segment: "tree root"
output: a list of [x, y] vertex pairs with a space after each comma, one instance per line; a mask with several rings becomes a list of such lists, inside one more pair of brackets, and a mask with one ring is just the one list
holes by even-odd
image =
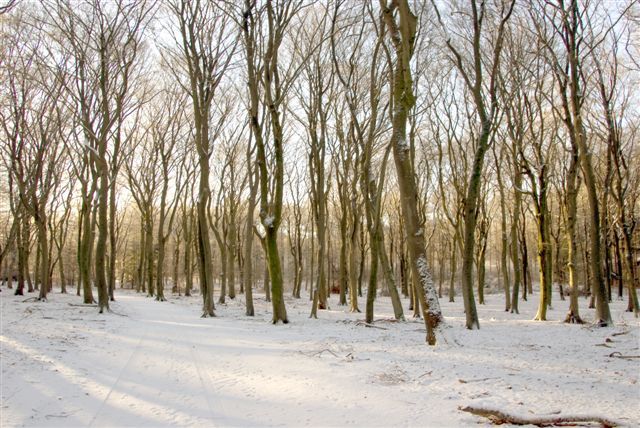
[[598, 423], [604, 427], [616, 427], [624, 425], [624, 423], [596, 415], [568, 415], [564, 416], [554, 415], [534, 415], [530, 416], [522, 415], [510, 414], [500, 410], [488, 408], [471, 406], [458, 407], [459, 410], [489, 419], [494, 424], [499, 425], [503, 424], [524, 425], [533, 425], [541, 427], [555, 426], [563, 424], [578, 423]]
[[565, 320], [564, 321], [565, 323], [574, 324], [584, 324], [584, 322], [581, 318], [580, 316], [576, 315], [571, 312], [569, 312], [566, 316]]

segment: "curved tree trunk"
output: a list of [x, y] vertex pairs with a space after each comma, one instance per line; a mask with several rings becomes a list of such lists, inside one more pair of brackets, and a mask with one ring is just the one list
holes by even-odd
[[427, 267], [424, 233], [419, 221], [417, 206], [418, 201], [414, 170], [409, 151], [406, 128], [409, 111], [415, 102], [413, 93], [410, 63], [412, 44], [415, 39], [417, 19], [412, 13], [406, 0], [392, 3], [391, 7], [399, 7], [399, 23], [395, 20], [393, 13], [385, 1], [381, 0], [383, 17], [396, 52], [396, 60], [393, 78], [393, 91], [394, 107], [392, 113], [392, 132], [391, 141], [401, 199], [401, 206], [405, 227], [404, 231], [411, 262], [411, 268], [414, 286], [417, 293], [427, 331], [426, 341], [433, 346], [436, 342], [436, 331], [442, 320], [442, 315], [436, 290]]

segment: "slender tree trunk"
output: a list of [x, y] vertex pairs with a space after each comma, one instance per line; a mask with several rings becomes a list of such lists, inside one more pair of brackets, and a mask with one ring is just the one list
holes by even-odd
[[530, 272], [528, 250], [528, 246], [526, 236], [526, 217], [523, 217], [522, 227], [520, 230], [520, 248], [522, 261], [523, 283], [522, 297], [524, 301], [527, 301], [527, 293], [531, 294], [532, 284], [532, 280]]
[[457, 268], [457, 261], [459, 237], [458, 231], [454, 232], [453, 240], [451, 245], [450, 266], [449, 292], [448, 293], [449, 302], [455, 302], [455, 284]]
[[356, 260], [357, 252], [356, 252], [358, 233], [359, 223], [356, 217], [357, 213], [355, 200], [350, 204], [352, 205], [351, 209], [353, 217], [352, 220], [352, 228], [348, 244], [348, 279], [350, 308], [350, 312], [360, 312], [358, 305], [358, 284]]
[[615, 232], [614, 235], [614, 241], [616, 269], [617, 276], [618, 290], [618, 296], [619, 300], [622, 300], [623, 296], [624, 281], [623, 277], [622, 258], [619, 233]]
[[146, 245], [146, 240], [145, 225], [144, 214], [141, 214], [140, 219], [140, 229], [139, 252], [139, 259], [137, 268], [136, 273], [136, 291], [139, 293], [144, 292], [146, 287], [144, 286], [145, 278], [144, 271], [145, 273], [145, 263], [147, 258]]
[[236, 211], [234, 208], [230, 217], [228, 234], [227, 267], [228, 295], [230, 299], [235, 299], [236, 295], [235, 280], [235, 257], [237, 249], [236, 238], [237, 233], [235, 224]]
[[565, 221], [567, 245], [567, 264], [570, 292], [570, 303], [569, 310], [565, 319], [566, 323], [583, 323], [579, 313], [578, 294], [578, 288], [576, 282], [576, 263], [577, 247], [576, 242], [577, 238], [576, 233], [577, 200], [578, 188], [578, 171], [579, 163], [577, 146], [573, 142], [572, 147], [571, 160], [567, 174], [565, 194], [565, 213], [566, 217]]
[[477, 222], [477, 209], [480, 193], [480, 189], [482, 181], [482, 173], [485, 154], [488, 148], [489, 136], [491, 127], [491, 123], [482, 123], [482, 131], [478, 139], [478, 143], [476, 147], [471, 174], [468, 184], [464, 207], [464, 217], [462, 266], [461, 281], [463, 300], [465, 309], [466, 325], [468, 329], [479, 329], [479, 321], [473, 293], [473, 268], [475, 241], [475, 233]]
[[162, 235], [163, 235], [162, 229], [159, 228], [158, 233], [159, 233], [159, 237], [156, 250], [157, 252], [156, 270], [155, 275], [155, 281], [156, 301], [166, 301], [164, 293], [164, 285], [165, 281], [164, 268], [164, 264], [166, 248], [166, 244], [165, 239]]
[[381, 227], [377, 235], [379, 249], [378, 254], [384, 276], [390, 295], [395, 319], [404, 321], [405, 318], [399, 293], [396, 284], [394, 273], [385, 249], [384, 238], [384, 232]]
[[183, 261], [185, 282], [185, 290], [184, 292], [185, 296], [191, 296], [191, 291], [193, 288], [193, 264], [192, 257], [194, 248], [193, 235], [193, 207], [185, 207], [183, 214], [183, 226], [185, 241]]
[[578, 6], [574, 5], [570, 12], [571, 29], [568, 29], [568, 45], [567, 43], [571, 96], [571, 107], [575, 126], [580, 165], [583, 173], [589, 208], [589, 240], [591, 256], [592, 286], [595, 295], [596, 317], [595, 324], [602, 326], [608, 326], [613, 324], [606, 294], [606, 288], [602, 272], [601, 245], [602, 233], [601, 229], [596, 179], [591, 160], [592, 155], [588, 147], [586, 139], [587, 138], [582, 118], [582, 95], [580, 91], [580, 75], [582, 71], [578, 56], [578, 43], [576, 39], [576, 32], [579, 25], [577, 21], [583, 19], [578, 14]]
[[49, 273], [50, 263], [49, 258], [48, 237], [47, 224], [44, 212], [40, 211], [37, 215], [36, 223], [41, 256], [40, 265], [40, 270], [38, 274], [41, 284], [38, 299], [42, 301], [47, 300], [47, 295], [50, 285], [50, 277]]
[[67, 282], [64, 267], [64, 258], [62, 253], [62, 249], [61, 248], [58, 256], [59, 258], [59, 266], [58, 266], [60, 278], [61, 293], [66, 295], [67, 291], [67, 287], [66, 289]]
[[115, 301], [115, 287], [116, 277], [117, 247], [118, 231], [116, 225], [116, 187], [118, 171], [118, 158], [120, 143], [120, 129], [118, 129], [115, 140], [114, 151], [114, 158], [111, 160], [112, 168], [110, 176], [109, 197], [109, 242], [108, 287], [108, 293], [110, 301]]
[[15, 290], [14, 295], [24, 295], [25, 277], [24, 273], [25, 269], [24, 252], [24, 227], [21, 213], [17, 213], [16, 216], [17, 216], [16, 239], [16, 247], [18, 255], [18, 260], [17, 285]]
[[208, 211], [210, 194], [209, 177], [210, 170], [209, 161], [209, 130], [207, 122], [209, 118], [208, 109], [206, 114], [195, 114], [196, 138], [199, 158], [200, 176], [197, 207], [197, 229], [199, 280], [199, 286], [202, 291], [203, 305], [202, 317], [215, 317], [214, 290], [214, 282], [212, 261], [213, 261], [209, 230]]
[[90, 203], [90, 195], [83, 199], [81, 214], [82, 234], [80, 248], [78, 255], [80, 280], [83, 290], [83, 302], [86, 304], [91, 304], [95, 302], [93, 295], [92, 284], [92, 279], [90, 263], [93, 250], [93, 230], [91, 218], [91, 213], [92, 209]]
[[[623, 224], [623, 236], [626, 249], [625, 256], [626, 279], [628, 291], [628, 303], [627, 312], [634, 312], [634, 316], [638, 318], [640, 310], [636, 288], [635, 280], [636, 278], [636, 269], [633, 257], [633, 251], [631, 229], [627, 224]], [[623, 280], [622, 276], [620, 280]]]
[[[505, 295], [505, 311], [507, 312], [511, 310], [510, 282], [508, 266], [508, 255], [509, 251], [508, 246], [508, 237], [507, 218], [504, 185], [501, 168], [497, 166], [496, 173], [500, 198], [500, 215], [501, 237], [500, 266], [502, 277], [503, 287]], [[499, 158], [495, 155], [496, 163], [504, 161], [503, 151], [501, 149]]]
[[348, 225], [347, 214], [343, 211], [340, 221], [340, 237], [339, 270], [339, 288], [340, 292], [339, 299], [339, 305], [343, 306], [347, 304], [347, 291], [349, 282], [348, 275]]
[[275, 324], [280, 321], [286, 324], [288, 321], [284, 300], [282, 272], [281, 263], [278, 250], [277, 241], [277, 232], [271, 228], [268, 228], [265, 240], [269, 274], [271, 282], [271, 298], [273, 310], [273, 317], [272, 322]]
[[[521, 283], [522, 273], [522, 265], [519, 254], [520, 254], [519, 235], [519, 225], [522, 196], [519, 189], [521, 189], [522, 181], [521, 174], [516, 170], [514, 181], [515, 186], [514, 195], [514, 204], [512, 212], [512, 218], [510, 234], [511, 244], [510, 250], [511, 252], [511, 261], [513, 269], [513, 286], [511, 300], [511, 313], [519, 314], [519, 308], [518, 304], [519, 300], [519, 291]], [[520, 166], [514, 165], [517, 169]], [[516, 159], [513, 164], [517, 163]]]
[[544, 179], [544, 171], [539, 178], [539, 193], [536, 197], [538, 201], [536, 203], [537, 248], [537, 252], [539, 268], [539, 275], [540, 296], [537, 314], [534, 319], [536, 320], [545, 321], [547, 308], [549, 307], [551, 287], [550, 268], [551, 258], [550, 249], [548, 220], [550, 221], [548, 213], [545, 177]]
[[173, 260], [173, 288], [172, 292], [176, 293], [180, 296], [181, 295], [180, 286], [179, 269], [180, 261], [181, 235], [177, 235], [174, 245]]
[[255, 316], [253, 297], [253, 232], [254, 214], [256, 202], [258, 179], [257, 174], [251, 170], [251, 157], [249, 148], [247, 154], [247, 164], [249, 169], [248, 173], [249, 177], [249, 196], [247, 204], [247, 214], [246, 218], [244, 242], [243, 248], [244, 254], [244, 278], [245, 304], [246, 308], [245, 313], [248, 316]]
[[478, 286], [479, 304], [485, 304], [484, 296], [484, 292], [486, 272], [486, 249], [487, 243], [486, 239], [482, 239], [482, 241], [478, 244], [480, 245], [479, 252], [477, 260], [477, 270]]
[[96, 281], [98, 292], [98, 301], [99, 313], [103, 313], [105, 310], [109, 311], [109, 301], [106, 266], [106, 250], [108, 235], [108, 174], [106, 159], [106, 141], [103, 148], [101, 146], [99, 174], [100, 187], [98, 193], [98, 204], [97, 221], [98, 233], [95, 254], [95, 269]]
[[226, 286], [228, 277], [227, 276], [227, 267], [228, 251], [224, 241], [224, 237], [217, 237], [218, 242], [218, 246], [220, 253], [220, 294], [218, 300], [218, 304], [224, 304], [226, 296]]
[[155, 296], [154, 271], [155, 266], [153, 230], [153, 215], [150, 207], [148, 207], [144, 215], [145, 225], [145, 249], [146, 259], [145, 261], [146, 273], [144, 282], [146, 283], [147, 291], [147, 296], [151, 297]]

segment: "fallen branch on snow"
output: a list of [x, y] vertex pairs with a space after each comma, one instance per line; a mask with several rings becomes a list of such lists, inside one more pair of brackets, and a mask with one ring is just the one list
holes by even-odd
[[463, 379], [458, 379], [459, 382], [465, 384], [469, 383], [480, 382], [488, 380], [501, 379], [498, 377], [486, 377], [488, 378], [475, 379], [471, 379], [467, 380]]
[[355, 323], [357, 324], [355, 325], [360, 326], [364, 325], [366, 327], [370, 328], [374, 328], [384, 330], [388, 330], [388, 328], [377, 326], [374, 325], [366, 322], [359, 321]]
[[632, 330], [627, 330], [625, 331], [614, 333], [613, 332], [612, 336], [618, 336], [627, 334]]
[[323, 356], [321, 355], [325, 352], [331, 353], [330, 354], [337, 358], [340, 358], [338, 354], [337, 354], [333, 351], [327, 348], [318, 351], [312, 352], [308, 352], [308, 353], [300, 351], [303, 354], [310, 357]]
[[616, 427], [624, 425], [622, 422], [616, 421], [597, 415], [568, 415], [564, 416], [554, 415], [533, 415], [533, 416], [513, 414], [508, 413], [501, 410], [481, 407], [469, 406], [458, 408], [459, 410], [489, 419], [494, 424], [533, 425], [541, 427], [553, 426], [570, 423], [598, 423], [605, 427]]
[[609, 353], [609, 357], [625, 359], [639, 359], [640, 357], [640, 355], [623, 355], [619, 352], [617, 351], [610, 354]]

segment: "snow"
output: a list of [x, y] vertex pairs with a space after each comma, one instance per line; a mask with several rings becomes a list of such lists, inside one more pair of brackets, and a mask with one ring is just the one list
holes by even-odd
[[408, 152], [410, 148], [408, 143], [406, 139], [402, 134], [400, 137], [399, 135], [397, 142], [398, 152], [401, 158], [404, 158], [406, 152], [407, 153]]
[[275, 218], [273, 215], [269, 215], [264, 219], [263, 223], [266, 228], [273, 228]]
[[423, 287], [429, 312], [437, 314], [441, 311], [439, 301], [433, 281], [429, 271], [428, 264], [423, 253], [417, 260], [417, 265], [421, 283]]
[[[286, 298], [290, 324], [271, 326], [270, 304], [258, 293], [255, 302], [257, 317], [244, 316], [243, 296], [217, 307], [217, 318], [199, 318], [202, 298], [168, 296], [169, 302], [157, 302], [140, 294], [118, 290], [111, 314], [98, 315], [96, 307], [81, 305], [78, 296], [50, 293], [48, 302], [35, 302], [28, 296], [15, 296], [4, 287], [1, 293], [1, 381], [0, 426], [138, 426], [474, 426], [488, 421], [457, 409], [469, 405], [500, 409], [512, 414], [597, 414], [634, 426], [640, 419], [640, 359], [616, 359], [615, 355], [640, 356], [640, 322], [624, 310], [627, 302], [613, 301], [614, 328], [599, 328], [561, 323], [569, 303], [554, 295], [554, 309], [549, 312], [550, 322], [533, 322], [538, 297], [520, 303], [520, 315], [503, 312], [503, 294], [487, 294], [488, 305], [478, 305], [482, 330], [465, 331], [462, 302], [441, 302], [448, 328], [435, 348], [424, 344], [424, 324], [415, 318], [403, 323], [394, 322], [389, 298], [377, 298], [375, 328], [365, 326], [363, 314], [352, 314], [331, 299], [332, 310], [318, 312], [320, 319], [309, 319], [310, 301]], [[580, 299], [580, 313], [586, 320], [595, 318], [585, 299]]]

